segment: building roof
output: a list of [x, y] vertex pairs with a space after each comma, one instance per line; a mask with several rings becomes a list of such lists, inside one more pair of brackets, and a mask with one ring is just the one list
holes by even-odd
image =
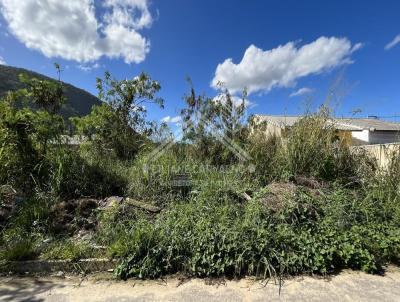
[[[335, 118], [329, 120], [329, 123], [339, 130], [356, 131], [368, 130], [373, 131], [400, 131], [400, 124], [398, 123], [389, 122], [373, 118]], [[297, 121], [304, 116], [286, 116], [264, 115], [256, 115], [256, 118], [260, 121], [264, 121], [269, 122], [279, 127], [292, 127]]]
[[352, 125], [360, 128], [363, 130], [368, 130], [375, 131], [373, 130], [382, 131], [400, 131], [400, 123], [397, 123], [389, 122], [373, 118], [353, 118], [349, 119], [343, 118], [341, 119], [336, 119], [339, 123]]

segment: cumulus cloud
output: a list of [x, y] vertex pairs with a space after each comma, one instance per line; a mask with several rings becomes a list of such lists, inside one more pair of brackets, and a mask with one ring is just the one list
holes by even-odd
[[361, 42], [354, 45], [346, 38], [326, 37], [321, 37], [316, 40], [308, 44], [298, 47], [293, 41], [273, 49], [265, 51], [252, 45], [246, 50], [242, 59], [238, 64], [235, 64], [231, 58], [227, 59], [222, 63], [217, 66], [214, 77], [211, 84], [214, 88], [218, 89], [222, 83], [232, 93], [236, 93], [240, 91], [245, 87], [248, 89], [248, 93], [263, 92], [267, 92], [276, 87], [290, 87], [296, 84], [296, 80], [309, 75], [321, 73], [341, 65], [352, 63], [351, 54], [362, 47]]
[[312, 88], [304, 87], [302, 88], [301, 88], [294, 92], [290, 94], [290, 97], [293, 97], [300, 96], [312, 93], [314, 90]]
[[83, 63], [95, 61], [104, 56], [112, 58], [123, 58], [126, 63], [141, 63], [149, 52], [150, 42], [138, 32], [144, 28], [152, 25], [152, 17], [148, 9], [148, 0], [96, 0], [96, 4], [103, 8], [96, 11], [95, 6], [95, 0], [70, 0], [66, 1], [52, 0], [26, 0], [22, 1], [8, 0], [0, 0], [0, 8], [12, 34], [28, 47], [39, 51], [48, 57], [58, 57]]
[[398, 35], [390, 42], [385, 46], [385, 50], [389, 50], [394, 47], [398, 44], [400, 43], [400, 34]]
[[168, 116], [165, 117], [160, 120], [165, 123], [180, 123], [182, 119], [181, 116], [176, 116], [174, 117]]
[[0, 56], [0, 65], [6, 65], [6, 63], [4, 59], [2, 59], [4, 58]]

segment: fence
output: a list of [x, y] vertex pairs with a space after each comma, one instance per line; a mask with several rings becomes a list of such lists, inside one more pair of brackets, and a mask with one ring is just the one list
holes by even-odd
[[384, 168], [387, 166], [393, 153], [397, 151], [397, 152], [400, 151], [400, 144], [398, 143], [392, 143], [388, 144], [379, 144], [371, 145], [353, 146], [352, 149], [355, 150], [364, 150], [372, 157], [376, 159], [379, 167]]

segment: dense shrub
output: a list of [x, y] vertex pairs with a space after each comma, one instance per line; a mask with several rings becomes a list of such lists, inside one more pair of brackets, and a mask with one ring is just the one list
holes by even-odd
[[35, 195], [25, 200], [20, 204], [18, 204], [12, 219], [9, 220], [8, 223], [0, 228], [0, 259], [11, 260], [28, 260], [33, 259], [40, 254], [40, 244], [48, 227], [49, 217], [49, 211], [50, 205], [55, 202], [51, 196], [37, 192]]
[[154, 125], [146, 120], [146, 116], [147, 110], [145, 105], [149, 103], [158, 104], [162, 109], [164, 100], [156, 96], [161, 87], [157, 81], [151, 79], [147, 74], [143, 73], [136, 77], [119, 81], [111, 77], [110, 73], [106, 72], [103, 79], [97, 78], [97, 86], [100, 98], [104, 103], [100, 106], [94, 106], [90, 114], [85, 117], [72, 119], [79, 133], [85, 135], [92, 141], [96, 151], [101, 154], [113, 152], [121, 159], [125, 160], [134, 158], [139, 152], [154, 130]]
[[[131, 277], [150, 278], [179, 271], [196, 276], [211, 276], [228, 275], [232, 276], [253, 275], [271, 277], [308, 272], [325, 273], [347, 267], [373, 272], [379, 271], [385, 263], [399, 257], [400, 241], [397, 236], [399, 230], [387, 223], [374, 224], [373, 213], [361, 213], [348, 222], [343, 223], [344, 217], [337, 221], [337, 207], [344, 207], [340, 204], [347, 201], [341, 192], [317, 199], [300, 192], [294, 200], [287, 200], [287, 204], [279, 211], [275, 212], [263, 206], [257, 199], [243, 206], [229, 202], [221, 203], [216, 200], [202, 200], [194, 199], [186, 204], [177, 204], [157, 219], [156, 223], [151, 223], [146, 220], [139, 220], [117, 242], [124, 242], [124, 248], [114, 250], [114, 255], [123, 258], [117, 270], [117, 275], [123, 278]], [[359, 212], [369, 209], [365, 208]]]
[[382, 169], [371, 175], [365, 183], [363, 189], [366, 195], [366, 199], [376, 207], [378, 204], [383, 219], [389, 220], [393, 219], [397, 226], [400, 226], [400, 146], [396, 146], [389, 156], [389, 160], [386, 166]]
[[[48, 170], [42, 168], [46, 161], [46, 156], [50, 150], [58, 147], [60, 135], [64, 132], [64, 122], [61, 116], [56, 113], [63, 101], [62, 88], [59, 83], [53, 83], [36, 79], [30, 79], [22, 77], [28, 88], [13, 92], [9, 92], [0, 102], [0, 184], [7, 184], [13, 186], [19, 191], [27, 194], [31, 194], [34, 188], [35, 184], [45, 182]], [[27, 107], [19, 108], [17, 102], [27, 103], [31, 102], [39, 108], [35, 112]]]
[[286, 180], [298, 176], [312, 177], [324, 181], [332, 181], [341, 182], [345, 185], [355, 185], [367, 174], [374, 174], [375, 164], [365, 153], [360, 151], [356, 152], [350, 149], [346, 142], [337, 131], [326, 109], [322, 108], [318, 113], [306, 115], [300, 119], [291, 127], [282, 132], [282, 136], [278, 136], [267, 131], [268, 124], [264, 122], [257, 122], [250, 118], [250, 126], [253, 130], [249, 134], [246, 140], [246, 149], [251, 157], [251, 162], [256, 168], [253, 177], [262, 181], [264, 184], [277, 179]]
[[127, 180], [122, 173], [117, 172], [118, 163], [114, 161], [110, 161], [104, 158], [100, 160], [89, 156], [83, 156], [74, 150], [66, 148], [60, 149], [50, 155], [48, 159], [49, 163], [48, 169], [50, 173], [48, 185], [48, 190], [52, 190], [55, 195], [59, 195], [64, 198], [71, 198], [84, 196], [89, 197], [104, 197], [114, 195], [123, 195], [126, 190]]
[[282, 158], [279, 153], [282, 152], [282, 142], [280, 138], [274, 135], [266, 136], [262, 130], [250, 136], [247, 142], [247, 149], [255, 168], [255, 178], [260, 180], [264, 184], [265, 184], [275, 179], [284, 178], [285, 176], [282, 170], [283, 165]]
[[358, 162], [354, 154], [350, 151], [348, 146], [337, 135], [334, 124], [330, 121], [330, 117], [322, 108], [321, 112], [315, 115], [308, 115], [298, 121], [290, 130], [284, 145], [284, 156], [287, 171], [293, 175], [308, 175], [313, 176], [327, 180], [332, 180], [355, 176]]

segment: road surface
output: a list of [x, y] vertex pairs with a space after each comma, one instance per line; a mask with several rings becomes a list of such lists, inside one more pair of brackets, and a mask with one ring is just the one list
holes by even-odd
[[272, 281], [267, 282], [247, 278], [236, 281], [223, 280], [191, 279], [187, 280], [171, 277], [164, 280], [146, 281], [135, 280], [121, 281], [112, 280], [108, 275], [94, 275], [84, 278], [76, 276], [50, 277], [0, 277], [0, 301], [39, 301], [58, 302], [102, 301], [106, 302], [157, 301], [194, 301], [198, 302], [227, 301], [373, 301], [400, 301], [400, 268], [391, 268], [384, 276], [370, 275], [358, 272], [346, 271], [327, 279], [308, 277], [298, 277], [284, 281], [279, 294], [279, 286]]

